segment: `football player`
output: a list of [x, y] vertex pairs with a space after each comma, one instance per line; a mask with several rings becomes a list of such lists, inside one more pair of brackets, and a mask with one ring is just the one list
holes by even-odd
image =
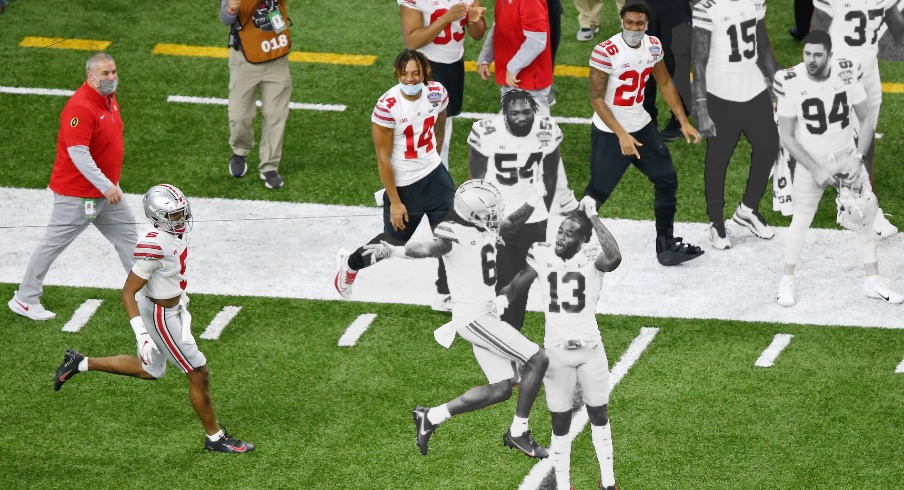
[[[862, 156], [870, 147], [875, 128], [875, 119], [869, 117], [869, 101], [861, 80], [864, 76], [857, 61], [833, 57], [831, 37], [825, 31], [811, 30], [804, 40], [803, 63], [777, 73], [774, 82], [774, 89], [778, 99], [779, 126], [782, 145], [797, 162], [792, 174], [793, 196], [793, 216], [785, 242], [784, 273], [779, 284], [777, 303], [787, 307], [795, 304], [795, 269], [807, 231], [817, 211], [824, 189], [833, 186], [839, 188], [838, 207], [838, 221], [843, 227], [858, 231], [857, 243], [863, 259], [865, 274], [864, 291], [867, 296], [893, 303], [904, 303], [904, 296], [892, 290], [880, 279], [873, 225], [878, 209]], [[859, 139], [855, 148], [851, 108], [859, 120]]]
[[[883, 25], [887, 26], [890, 33], [899, 44], [904, 44], [904, 17], [899, 9], [895, 7], [897, 0], [814, 0], [815, 9], [811, 24], [812, 29], [825, 30], [831, 35], [834, 49], [839, 57], [843, 57], [861, 65], [863, 72], [863, 83], [869, 103], [869, 116], [876, 127], [882, 100], [882, 89], [878, 64], [878, 46], [879, 34]], [[888, 221], [880, 208], [873, 225], [876, 236], [882, 238], [894, 235], [899, 229]], [[871, 144], [864, 156], [867, 171], [870, 175], [871, 185], [875, 190], [874, 156], [875, 139], [870, 137]], [[858, 132], [859, 137], [866, 136]]]
[[765, 80], [771, 80], [776, 72], [782, 68], [775, 60], [764, 23], [766, 0], [704, 0], [693, 7], [693, 82], [695, 119], [702, 135], [708, 139], [705, 161], [705, 191], [707, 211], [711, 222], [710, 233], [711, 243], [714, 248], [722, 250], [732, 247], [724, 223], [724, 194], [726, 171], [742, 131], [751, 144], [752, 150], [747, 186], [743, 197], [732, 217], [733, 221], [747, 228], [760, 239], [771, 239], [776, 234], [758, 210], [760, 201], [764, 195], [772, 168], [779, 150], [779, 136], [773, 117], [773, 106]]
[[678, 178], [668, 150], [650, 116], [643, 108], [645, 83], [651, 74], [656, 80], [659, 88], [673, 113], [678, 117], [685, 140], [699, 142], [699, 135], [686, 118], [680, 99], [663, 61], [664, 55], [660, 41], [656, 37], [644, 35], [651, 13], [649, 7], [643, 3], [632, 3], [621, 8], [622, 32], [597, 45], [590, 56], [590, 99], [595, 112], [591, 132], [591, 179], [580, 205], [595, 211], [608, 199], [632, 162], [653, 184], [655, 195], [653, 205], [657, 232], [656, 245], [657, 260], [663, 265], [675, 265], [701, 256], [704, 251], [673, 236], [674, 221], [677, 205]]
[[[451, 210], [455, 187], [449, 172], [442, 164], [438, 151], [442, 142], [449, 96], [444, 87], [431, 79], [430, 67], [426, 57], [418, 51], [405, 50], [398, 55], [395, 62], [395, 74], [398, 84], [384, 94], [377, 103], [372, 115], [372, 130], [380, 176], [385, 188], [382, 198], [384, 231], [367, 243], [374, 244], [386, 240], [398, 245], [406, 243], [413, 234], [424, 216], [428, 219], [431, 228], [435, 228]], [[342, 248], [337, 254], [337, 272], [334, 278], [334, 287], [345, 299], [351, 296], [358, 271], [376, 263], [379, 259], [366, 260], [363, 246], [350, 254]], [[443, 261], [439, 260], [436, 298], [433, 307], [437, 311], [450, 311], [450, 298]]]
[[463, 101], [464, 79], [464, 42], [466, 34], [476, 41], [482, 39], [486, 30], [486, 23], [483, 17], [485, 8], [480, 6], [480, 0], [397, 0], [400, 7], [403, 34], [408, 48], [422, 52], [429, 62], [433, 79], [445, 87], [449, 95], [442, 147], [440, 154], [443, 164], [449, 169], [449, 149], [453, 126], [451, 117], [460, 115]]
[[[498, 287], [508, 283], [525, 266], [527, 253], [533, 243], [546, 241], [548, 212], [554, 195], [561, 161], [559, 148], [563, 135], [553, 118], [546, 116], [538, 116], [539, 104], [529, 92], [515, 89], [503, 95], [503, 114], [474, 123], [468, 139], [470, 174], [472, 178], [489, 180], [501, 191], [506, 203], [506, 222], [500, 232], [503, 244], [499, 246], [499, 254], [496, 268], [499, 275]], [[527, 293], [514, 299], [500, 319], [520, 330], [523, 324]], [[546, 197], [532, 206], [529, 202], [538, 190]]]
[[[539, 282], [545, 307], [545, 328], [544, 347], [550, 362], [544, 380], [548, 408], [552, 417], [552, 435], [550, 448], [558, 489], [570, 488], [569, 473], [571, 446], [566, 437], [571, 426], [573, 397], [577, 381], [581, 386], [591, 424], [592, 439], [601, 469], [601, 489], [615, 490], [611, 429], [608, 423], [609, 368], [595, 313], [604, 274], [617, 268], [622, 258], [615, 239], [592, 210], [569, 212], [559, 228], [554, 243], [534, 243], [528, 255], [527, 265], [509, 284], [502, 288], [497, 303], [504, 304], [528, 289], [535, 279]], [[590, 243], [594, 229], [599, 243]]]
[[[137, 357], [124, 355], [100, 358], [88, 357], [72, 349], [68, 350], [55, 375], [54, 390], [58, 390], [77, 373], [88, 371], [99, 371], [151, 380], [162, 378], [165, 373], [168, 360], [186, 374], [188, 379], [190, 400], [206, 431], [205, 450], [233, 453], [241, 453], [253, 451], [255, 446], [232, 437], [219, 425], [214, 410], [209, 389], [209, 374], [206, 357], [198, 348], [190, 330], [191, 315], [187, 311], [186, 281], [187, 235], [191, 228], [192, 216], [190, 203], [177, 187], [168, 184], [160, 184], [151, 188], [143, 198], [144, 211], [152, 226], [141, 235], [134, 251], [135, 262], [122, 289], [122, 302], [137, 340]], [[148, 332], [146, 325], [153, 326]]]
[[[497, 234], [503, 221], [504, 195], [490, 182], [483, 180], [470, 180], [461, 185], [455, 195], [454, 212], [434, 230], [435, 238], [430, 242], [411, 242], [403, 247], [384, 242], [368, 246], [370, 253], [386, 258], [392, 256], [408, 258], [444, 257], [448, 266], [449, 283], [453, 297], [452, 321], [436, 331], [436, 338], [444, 345], [449, 346], [456, 333], [472, 344], [474, 354], [489, 383], [473, 388], [453, 400], [432, 408], [417, 406], [413, 412], [417, 444], [422, 455], [427, 455], [429, 438], [439, 425], [452, 416], [480, 409], [510, 399], [512, 392], [514, 373], [511, 362], [518, 362], [523, 364], [515, 415], [510, 429], [502, 438], [506, 446], [517, 449], [532, 458], [546, 458], [549, 452], [534, 440], [528, 428], [528, 418], [549, 361], [544, 350], [494, 315], [497, 278]], [[538, 192], [533, 199], [535, 205], [541, 200]], [[442, 342], [448, 333], [452, 338]]]

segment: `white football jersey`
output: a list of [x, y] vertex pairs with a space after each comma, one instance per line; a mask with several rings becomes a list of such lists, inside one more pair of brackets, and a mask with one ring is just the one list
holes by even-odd
[[596, 305], [599, 299], [603, 273], [596, 269], [595, 262], [601, 251], [599, 243], [592, 242], [583, 244], [581, 249], [570, 260], [564, 260], [555, 253], [554, 243], [539, 242], [533, 244], [528, 252], [527, 262], [538, 274], [538, 281], [541, 287], [545, 314], [545, 329], [544, 346], [553, 346], [569, 339], [579, 339], [585, 341], [600, 341], [601, 338], [595, 315]]
[[693, 7], [693, 25], [711, 32], [710, 49], [706, 72], [707, 92], [726, 100], [741, 102], [749, 101], [767, 88], [761, 69], [757, 66], [758, 50], [756, 32], [758, 22], [765, 18], [766, 10], [766, 0], [702, 0]]
[[404, 97], [398, 84], [382, 95], [375, 106], [371, 122], [394, 130], [393, 148], [390, 159], [397, 187], [414, 183], [432, 172], [441, 162], [440, 156], [437, 152], [434, 128], [438, 115], [448, 106], [448, 95], [446, 89], [438, 82], [432, 81], [426, 83], [417, 101], [410, 101]]
[[[459, 21], [454, 21], [445, 27], [432, 42], [425, 45], [417, 50], [422, 53], [431, 61], [448, 64], [457, 62], [463, 58], [465, 31], [468, 19], [467, 14]], [[398, 5], [417, 10], [422, 14], [423, 26], [427, 27], [441, 17], [453, 6], [459, 3], [463, 3], [470, 6], [474, 0], [397, 0]]]
[[[651, 121], [651, 117], [643, 107], [645, 87], [655, 64], [664, 59], [664, 52], [659, 39], [653, 36], [645, 35], [639, 47], [633, 48], [627, 45], [620, 32], [595, 47], [590, 56], [589, 63], [591, 67], [603, 71], [609, 75], [605, 101], [620, 125], [628, 132], [639, 131]], [[599, 130], [613, 132], [595, 112], [592, 121]]]
[[[182, 294], [188, 284], [185, 276], [188, 251], [185, 233], [182, 238], [150, 226], [138, 241], [134, 250], [133, 257], [136, 261], [150, 261], [143, 263], [144, 267], [134, 266], [132, 272], [148, 281], [140, 291], [146, 296], [155, 299], [168, 299], [178, 297]], [[148, 270], [154, 271], [147, 275]]]
[[814, 6], [828, 14], [832, 19], [829, 33], [832, 39], [833, 52], [837, 56], [846, 58], [859, 63], [865, 73], [870, 74], [878, 69], [878, 42], [881, 34], [880, 30], [885, 20], [885, 11], [895, 5], [895, 0], [814, 0]]
[[[505, 216], [512, 214], [527, 202], [536, 192], [537, 179], [541, 178], [543, 159], [558, 148], [563, 138], [563, 134], [553, 118], [536, 114], [531, 132], [523, 137], [517, 137], [511, 134], [506, 127], [505, 116], [501, 115], [475, 122], [467, 141], [473, 149], [489, 158], [485, 179], [495, 184], [502, 194], [505, 205]], [[534, 223], [547, 219], [549, 213], [544, 205], [538, 205], [528, 219], [527, 223]]]
[[452, 307], [453, 319], [464, 321], [481, 312], [487, 312], [496, 295], [496, 238], [493, 233], [481, 230], [473, 226], [468, 226], [449, 220], [441, 223], [434, 229], [434, 236], [452, 241], [452, 249], [444, 258], [449, 287], [453, 303]]
[[833, 58], [830, 62], [830, 76], [825, 80], [820, 82], [810, 78], [803, 63], [776, 73], [773, 89], [778, 97], [778, 115], [786, 117], [797, 117], [795, 137], [807, 151], [832, 152], [841, 150], [850, 146], [853, 142], [854, 128], [853, 106], [865, 100], [866, 93], [861, 81], [862, 75], [859, 64], [851, 60]]

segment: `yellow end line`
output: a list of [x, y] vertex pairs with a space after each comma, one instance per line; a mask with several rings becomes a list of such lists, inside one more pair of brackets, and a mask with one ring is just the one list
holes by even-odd
[[[327, 53], [301, 52], [290, 52], [288, 56], [289, 60], [295, 62], [366, 66], [373, 64], [377, 58], [376, 56]], [[219, 47], [192, 46], [176, 44], [158, 44], [152, 49], [153, 54], [200, 57], [228, 58], [229, 48]]]
[[100, 51], [107, 49], [110, 45], [112, 41], [71, 39], [61, 38], [33, 37], [24, 37], [19, 46], [24, 47], [45, 48], [64, 49], [77, 50]]

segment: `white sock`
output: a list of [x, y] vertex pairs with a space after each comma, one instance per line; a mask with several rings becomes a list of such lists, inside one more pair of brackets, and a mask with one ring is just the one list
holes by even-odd
[[442, 405], [428, 409], [427, 417], [431, 424], [438, 425], [452, 417], [448, 409], [446, 404], [442, 404]]
[[867, 226], [857, 234], [857, 245], [861, 255], [864, 264], [877, 263], [877, 246], [876, 241], [873, 236], [874, 232], [872, 226]]
[[815, 214], [808, 214], [795, 212], [786, 235], [784, 264], [797, 264], [801, 251], [803, 247], [807, 232]]
[[215, 434], [211, 435], [207, 435], [207, 438], [212, 442], [218, 441], [220, 439], [224, 436], [224, 434], [222, 430], [218, 430]]
[[570, 463], [571, 445], [568, 441], [566, 436], [557, 436], [553, 433], [549, 449], [553, 466], [555, 470], [555, 478], [558, 489], [570, 489]]
[[528, 429], [528, 419], [514, 416], [512, 424], [510, 428], [511, 435], [514, 437], [518, 437], [523, 435]]
[[603, 488], [615, 485], [613, 458], [613, 450], [611, 432], [611, 423], [604, 426], [591, 425], [592, 436], [592, 440], [600, 465], [600, 471]]
[[80, 362], [78, 366], [78, 371], [80, 372], [84, 372], [88, 371], [88, 357], [84, 357]]

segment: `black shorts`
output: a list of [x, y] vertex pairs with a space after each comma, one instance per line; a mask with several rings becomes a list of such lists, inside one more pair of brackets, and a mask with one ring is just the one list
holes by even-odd
[[464, 65], [463, 60], [448, 64], [436, 62], [429, 60], [433, 80], [442, 84], [447, 90], [449, 97], [449, 102], [446, 111], [447, 117], [458, 116], [461, 112], [463, 100], [464, 80]]
[[661, 137], [654, 121], [650, 121], [647, 125], [637, 131], [630, 133], [642, 146], [637, 148], [640, 160], [633, 155], [623, 155], [618, 137], [613, 133], [602, 131], [592, 124], [591, 135], [591, 180], [586, 192], [599, 201], [605, 202], [632, 163], [654, 183], [661, 178], [667, 178], [676, 172], [669, 151]]
[[450, 175], [444, 165], [440, 164], [432, 172], [421, 179], [409, 185], [396, 187], [401, 201], [406, 207], [409, 218], [404, 230], [393, 230], [390, 220], [390, 203], [388, 194], [384, 194], [383, 207], [384, 232], [392, 238], [404, 242], [408, 241], [417, 228], [422, 218], [426, 216], [432, 229], [445, 219], [452, 207], [456, 188]]

